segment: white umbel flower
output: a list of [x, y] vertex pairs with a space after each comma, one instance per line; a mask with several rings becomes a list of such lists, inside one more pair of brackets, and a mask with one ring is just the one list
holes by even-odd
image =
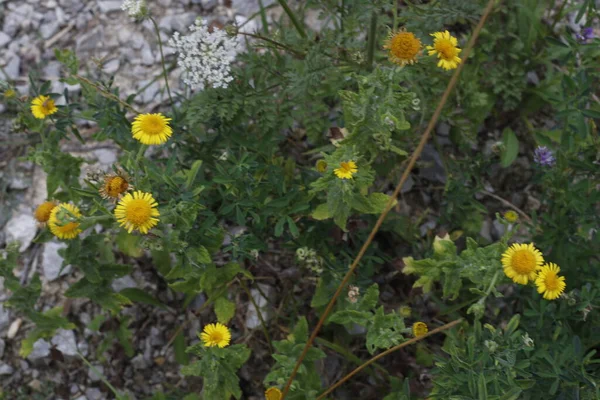
[[136, 18], [140, 18], [144, 15], [146, 8], [145, 0], [124, 0], [124, 1], [121, 7], [122, 10], [127, 12], [129, 16]]
[[225, 31], [215, 28], [210, 33], [206, 21], [196, 20], [195, 24], [190, 26], [191, 34], [182, 37], [179, 32], [175, 32], [172, 38], [168, 41], [169, 46], [174, 47], [178, 53], [178, 65], [186, 71], [187, 75], [184, 82], [192, 88], [202, 90], [206, 87], [221, 88], [226, 88], [233, 79], [231, 72], [231, 64], [235, 59], [239, 46], [238, 38], [228, 36]]

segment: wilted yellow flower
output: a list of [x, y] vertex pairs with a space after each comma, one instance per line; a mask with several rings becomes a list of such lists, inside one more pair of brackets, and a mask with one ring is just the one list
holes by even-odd
[[427, 46], [428, 54], [431, 55], [437, 55], [439, 60], [437, 66], [446, 70], [455, 69], [462, 62], [458, 55], [461, 51], [461, 49], [457, 47], [457, 40], [454, 36], [453, 38], [447, 30], [443, 32], [436, 32], [430, 35], [434, 37], [433, 46]]
[[271, 387], [265, 391], [265, 396], [266, 400], [281, 400], [282, 396], [282, 392], [277, 388], [275, 387]]
[[504, 213], [504, 219], [510, 223], [514, 223], [514, 222], [518, 221], [519, 217], [517, 213], [516, 212], [512, 210], [509, 210]]
[[327, 167], [328, 165], [326, 161], [321, 159], [316, 162], [316, 168], [318, 172], [323, 173], [327, 170]]
[[400, 316], [404, 318], [408, 318], [411, 316], [412, 312], [412, 310], [410, 306], [404, 305], [399, 308], [399, 312]]
[[52, 210], [57, 207], [58, 203], [54, 201], [46, 201], [38, 206], [35, 211], [34, 216], [40, 225], [45, 225], [48, 221], [50, 217]]
[[32, 100], [31, 106], [31, 111], [35, 118], [39, 119], [43, 119], [50, 115], [55, 114], [58, 110], [55, 104], [54, 100], [47, 96], [41, 95]]
[[354, 174], [358, 171], [357, 166], [354, 161], [350, 161], [346, 162], [341, 162], [339, 168], [334, 169], [334, 172], [337, 177], [343, 179], [351, 179]]
[[201, 338], [203, 342], [206, 347], [210, 347], [217, 346], [221, 348], [225, 347], [229, 345], [231, 339], [231, 335], [229, 329], [224, 325], [220, 323], [210, 324], [206, 325], [201, 334]]
[[422, 48], [420, 40], [411, 32], [407, 32], [403, 29], [397, 32], [390, 32], [390, 33], [384, 45], [384, 49], [389, 51], [388, 56], [390, 61], [401, 66], [408, 64], [413, 64], [416, 60]]
[[49, 228], [52, 233], [60, 239], [64, 239], [68, 240], [73, 239], [82, 231], [79, 227], [81, 215], [79, 208], [71, 204], [64, 203], [57, 206], [51, 211], [48, 223]]
[[168, 122], [172, 120], [159, 113], [154, 114], [144, 114], [138, 115], [132, 124], [132, 131], [133, 137], [142, 143], [148, 145], [158, 145], [166, 142], [172, 134], [172, 130]]
[[501, 260], [505, 274], [516, 283], [525, 285], [531, 280], [535, 280], [537, 269], [538, 271], [544, 262], [542, 253], [533, 246], [533, 244], [512, 244], [503, 254]]
[[104, 182], [102, 186], [99, 190], [100, 194], [103, 198], [112, 200], [114, 201], [121, 197], [126, 191], [132, 188], [129, 175], [120, 170], [116, 173], [106, 174], [104, 177]]
[[418, 321], [420, 322], [415, 322], [412, 327], [412, 332], [414, 337], [420, 337], [428, 333], [428, 326], [423, 322]]
[[555, 263], [548, 263], [543, 265], [535, 281], [538, 293], [543, 294], [543, 298], [549, 300], [553, 300], [559, 297], [563, 292], [566, 287], [565, 278], [566, 277], [558, 276], [560, 269]]
[[132, 194], [128, 192], [119, 202], [114, 212], [116, 218], [120, 225], [126, 229], [130, 234], [133, 230], [137, 230], [146, 235], [149, 230], [158, 224], [159, 211], [156, 208], [158, 204], [151, 194], [140, 191], [136, 191]]

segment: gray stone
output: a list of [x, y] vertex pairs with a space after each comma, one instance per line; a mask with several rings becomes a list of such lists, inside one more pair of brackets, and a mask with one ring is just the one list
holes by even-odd
[[481, 228], [479, 234], [488, 241], [492, 243], [492, 239], [491, 232], [492, 224], [490, 220], [487, 219], [482, 222]]
[[52, 242], [48, 242], [44, 244], [44, 248], [42, 254], [42, 269], [44, 277], [49, 281], [53, 281], [59, 277], [70, 273], [71, 269], [70, 264], [62, 269], [63, 257], [59, 254], [59, 250], [67, 247], [66, 243]]
[[7, 223], [5, 228], [7, 244], [8, 243], [16, 241], [20, 242], [20, 246], [19, 251], [22, 252], [26, 250], [30, 245], [37, 231], [37, 224], [35, 219], [31, 213], [16, 213]]
[[58, 79], [60, 76], [61, 66], [60, 62], [56, 61], [49, 61], [43, 69], [43, 77], [48, 80], [53, 79]]
[[59, 22], [55, 20], [50, 20], [52, 21], [47, 21], [42, 24], [39, 29], [40, 29], [40, 33], [43, 38], [47, 40], [51, 38], [55, 33], [57, 33], [60, 27], [60, 23]]
[[122, 277], [114, 280], [111, 285], [112, 289], [116, 292], [119, 292], [124, 289], [129, 288], [136, 288], [137, 284], [133, 278], [129, 275], [126, 275]]
[[0, 48], [2, 48], [8, 44], [11, 40], [11, 37], [7, 34], [1, 31], [0, 32]]
[[[101, 364], [95, 364], [93, 365], [94, 369], [90, 368], [89, 367], [88, 373], [88, 377], [90, 381], [95, 382], [100, 381], [103, 377], [104, 372], [104, 368]], [[93, 371], [95, 369], [97, 372]]]
[[50, 343], [43, 339], [39, 339], [34, 343], [32, 352], [26, 357], [31, 361], [35, 361], [47, 357], [50, 353], [51, 346]]
[[146, 45], [141, 51], [141, 58], [142, 64], [149, 66], [151, 66], [155, 63], [153, 54], [151, 49], [149, 45]]
[[[258, 316], [258, 312], [254, 304], [255, 302], [265, 322], [269, 320], [272, 315], [270, 307], [268, 307], [268, 299], [264, 297], [259, 290], [252, 288], [250, 293], [254, 302], [249, 302], [248, 308], [246, 314], [246, 319], [245, 324], [248, 329], [254, 329], [262, 325]], [[272, 292], [272, 287], [264, 284], [258, 284], [261, 291], [268, 297], [270, 297]]]
[[14, 368], [11, 366], [5, 363], [0, 363], [0, 375], [10, 375], [14, 372]]
[[104, 63], [103, 68], [102, 68], [105, 73], [109, 74], [113, 74], [118, 71], [120, 64], [120, 59], [116, 58]]
[[173, 31], [177, 31], [182, 33], [187, 32], [189, 26], [193, 23], [196, 18], [197, 14], [193, 12], [186, 12], [186, 13], [170, 15], [164, 16], [159, 22], [159, 29], [163, 30], [169, 33]]
[[106, 165], [106, 166], [114, 164], [117, 160], [117, 156], [115, 150], [101, 148], [103, 149], [97, 149], [93, 151], [95, 157], [98, 161], [99, 164]]
[[191, 0], [193, 5], [194, 4], [200, 4], [203, 10], [208, 11], [212, 10], [214, 8], [218, 5], [218, 0]]
[[[141, 94], [141, 99], [142, 103], [147, 104], [151, 102], [156, 96], [160, 89], [160, 84], [156, 81], [155, 81], [147, 87]], [[141, 81], [140, 83], [140, 87], [142, 87], [146, 85], [149, 81], [147, 80], [145, 81]]]
[[76, 356], [78, 352], [74, 331], [72, 330], [59, 329], [56, 332], [55, 336], [51, 339], [51, 343], [65, 356]]
[[77, 38], [76, 43], [76, 47], [77, 51], [86, 51], [93, 50], [99, 47], [102, 47], [102, 43], [104, 40], [104, 31], [101, 25], [82, 35]]
[[[259, 5], [258, 0], [233, 0], [231, 8], [238, 14], [244, 15], [244, 16], [248, 17], [260, 10], [260, 6]], [[276, 0], [263, 0], [262, 3], [264, 7], [266, 7], [274, 3]]]
[[19, 76], [20, 66], [21, 60], [20, 62], [20, 57], [17, 55], [13, 55], [8, 62], [3, 68], [5, 73], [1, 74], [7, 79], [13, 80], [18, 78]]
[[121, 6], [123, 2], [120, 0], [104, 0], [96, 2], [98, 3], [99, 10], [103, 13], [106, 13], [116, 11], [121, 11]]
[[99, 389], [95, 388], [90, 388], [86, 389], [85, 394], [87, 398], [87, 400], [101, 400], [105, 399], [105, 397], [101, 391]]
[[493, 233], [496, 239], [498, 239], [503, 236], [506, 230], [506, 226], [497, 219], [493, 221]]
[[5, 348], [6, 345], [4, 340], [0, 339], [0, 359], [2, 358], [4, 354]]
[[145, 369], [149, 366], [147, 362], [144, 358], [143, 354], [139, 354], [133, 358], [130, 362], [131, 364], [136, 370]]

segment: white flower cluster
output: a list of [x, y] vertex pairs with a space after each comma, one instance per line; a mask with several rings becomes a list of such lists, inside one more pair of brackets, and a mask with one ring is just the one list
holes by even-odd
[[137, 18], [142, 16], [144, 14], [146, 7], [145, 0], [124, 0], [124, 1], [121, 7], [122, 10], [127, 12], [129, 16]]
[[196, 20], [195, 24], [190, 26], [191, 34], [182, 37], [177, 31], [168, 42], [169, 46], [176, 48], [178, 54], [178, 65], [186, 70], [188, 77], [183, 81], [192, 88], [203, 90], [207, 85], [216, 88], [226, 88], [233, 79], [230, 65], [234, 61], [238, 51], [239, 44], [236, 37], [229, 37], [225, 31], [215, 28], [210, 33], [206, 21]]

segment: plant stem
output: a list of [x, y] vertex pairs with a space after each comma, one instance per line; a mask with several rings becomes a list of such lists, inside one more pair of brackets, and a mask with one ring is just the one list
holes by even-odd
[[390, 197], [384, 209], [363, 245], [351, 265], [319, 320], [297, 361], [295, 366], [282, 392], [282, 400], [286, 396], [295, 377], [302, 363], [326, 319], [331, 312], [337, 300], [353, 275], [360, 262], [393, 205], [416, 162], [424, 148], [433, 130], [465, 64], [487, 18], [491, 12], [496, 0], [488, 0], [487, 5], [464, 51], [464, 59], [463, 63], [459, 64], [447, 86], [430, 121], [423, 134], [419, 143], [410, 158], [406, 168], [403, 173], [393, 193]]
[[119, 97], [109, 92], [95, 83], [86, 78], [79, 75], [74, 75], [73, 77], [91, 86], [97, 90], [102, 96], [117, 102], [126, 108], [132, 111], [137, 114], [142, 114], [132, 106], [119, 98]]
[[287, 0], [278, 0], [279, 4], [281, 5], [285, 12], [288, 16], [298, 32], [302, 38], [307, 38], [307, 35], [302, 25], [288, 5], [286, 1]]
[[158, 39], [159, 46], [161, 58], [161, 63], [163, 71], [164, 78], [167, 91], [173, 112], [175, 115], [175, 107], [173, 99], [171, 93], [168, 81], [168, 76], [166, 68], [164, 55], [163, 50], [162, 40], [160, 35], [160, 31], [156, 22], [153, 17], [149, 17], [149, 18], [153, 25]]
[[267, 340], [270, 352], [273, 353], [273, 350], [271, 341], [266, 324], [259, 307], [248, 288], [246, 284], [241, 279], [237, 279], [243, 289], [246, 293], [248, 295], [249, 299], [256, 310], [259, 319], [264, 333]]
[[370, 24], [367, 52], [367, 69], [371, 70], [373, 65], [375, 46], [376, 42], [377, 26], [378, 13], [374, 10], [372, 12]]
[[305, 57], [305, 53], [300, 52], [282, 43], [263, 36], [261, 35], [244, 32], [239, 32], [238, 30], [237, 34], [254, 38], [268, 42], [288, 51], [300, 58], [304, 58]]
[[324, 398], [338, 387], [348, 380], [353, 376], [365, 368], [379, 359], [389, 354], [409, 345], [424, 339], [436, 333], [449, 329], [463, 321], [463, 319], [461, 318], [437, 328], [421, 336], [409, 340], [391, 348], [373, 357], [358, 367], [331, 386], [315, 400], [320, 400]]

